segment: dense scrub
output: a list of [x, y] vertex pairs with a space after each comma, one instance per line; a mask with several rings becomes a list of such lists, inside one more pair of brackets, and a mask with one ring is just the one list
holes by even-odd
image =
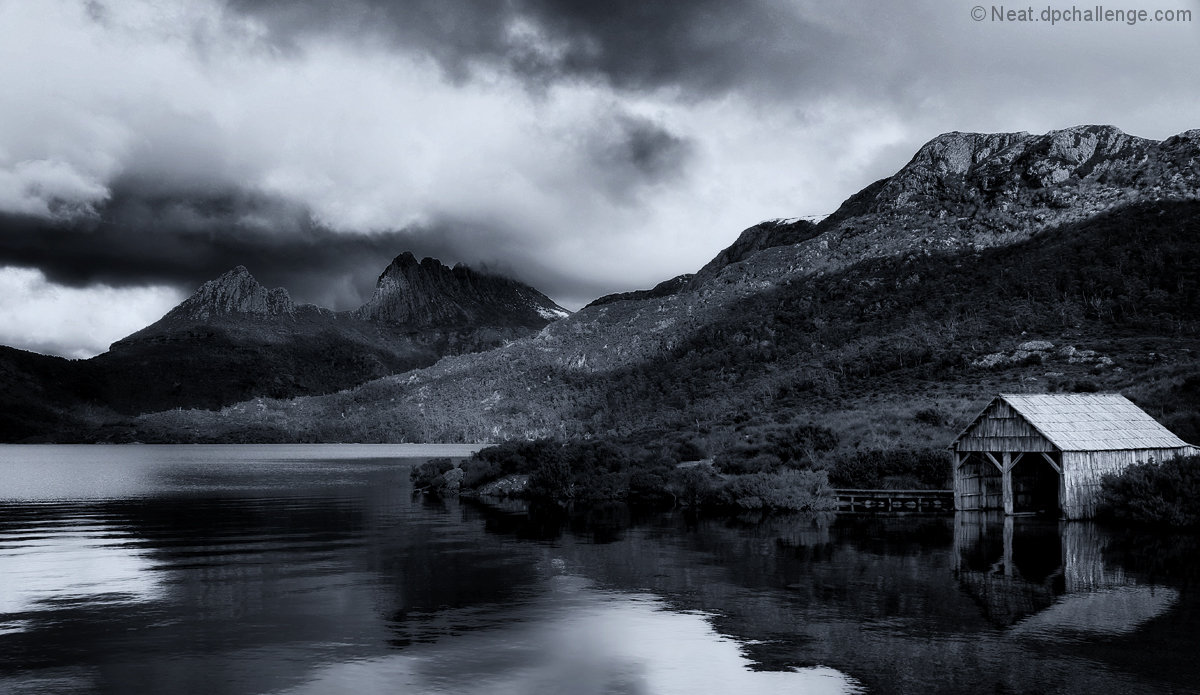
[[920, 449], [861, 450], [841, 455], [832, 465], [829, 470], [830, 483], [837, 488], [871, 489], [949, 489], [951, 480], [951, 467], [948, 453], [942, 449]]
[[1110, 474], [1103, 477], [1100, 499], [1101, 515], [1117, 519], [1141, 523], [1186, 527], [1200, 526], [1200, 457], [1180, 457], [1164, 461], [1130, 466], [1119, 474]]
[[623, 501], [641, 505], [675, 505], [773, 510], [818, 511], [832, 509], [836, 504], [824, 471], [785, 469], [744, 474], [721, 474], [706, 462], [683, 463], [672, 456], [679, 448], [648, 452], [629, 442], [579, 441], [563, 444], [550, 439], [510, 442], [483, 449], [460, 466], [457, 472], [447, 460], [434, 460], [417, 467], [411, 472], [415, 488], [440, 494], [485, 493], [487, 484], [512, 476], [527, 476], [527, 484], [519, 495], [529, 499], [560, 504]]

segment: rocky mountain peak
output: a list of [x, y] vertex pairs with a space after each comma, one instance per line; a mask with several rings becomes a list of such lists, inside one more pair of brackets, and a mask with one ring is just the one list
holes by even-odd
[[418, 261], [410, 251], [395, 258], [380, 276], [373, 297], [355, 313], [362, 318], [406, 325], [416, 328], [471, 326], [520, 326], [540, 328], [553, 319], [564, 317], [570, 314], [532, 287], [508, 278], [480, 272], [462, 264], [450, 268], [431, 256]]
[[[1068, 185], [1111, 190], [1150, 187], [1170, 183], [1177, 188], [1181, 183], [1193, 191], [1199, 182], [1196, 166], [1200, 152], [1200, 133], [1189, 131], [1162, 142], [1131, 136], [1112, 126], [1082, 125], [1035, 135], [1023, 132], [990, 134], [953, 132], [940, 135], [925, 144], [902, 170], [849, 199], [832, 221], [839, 221], [853, 215], [903, 210], [958, 213], [965, 204], [1003, 204], [1003, 199], [1029, 206], [1028, 198], [1036, 192]], [[1184, 179], [1176, 176], [1183, 168]]]
[[244, 266], [239, 266], [214, 280], [205, 283], [190, 297], [166, 315], [175, 318], [201, 319], [242, 314], [266, 316], [271, 315], [294, 315], [296, 306], [285, 289], [279, 288], [268, 290], [255, 279]]

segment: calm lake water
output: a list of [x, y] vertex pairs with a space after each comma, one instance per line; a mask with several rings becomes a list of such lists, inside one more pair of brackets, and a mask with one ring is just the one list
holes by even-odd
[[1191, 590], [1200, 570], [1200, 544], [1190, 535], [1152, 536], [1077, 523], [979, 516], [891, 517], [862, 516], [697, 518], [679, 511], [633, 514], [619, 505], [572, 515], [532, 513], [523, 506], [413, 498], [408, 467], [429, 456], [465, 456], [465, 447], [299, 445], [295, 446], [0, 446], [0, 693], [755, 693], [1200, 693], [1200, 606]]

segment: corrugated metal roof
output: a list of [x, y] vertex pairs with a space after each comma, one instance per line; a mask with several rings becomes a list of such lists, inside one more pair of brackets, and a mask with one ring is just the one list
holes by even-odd
[[[1065, 451], [1091, 451], [1145, 449], [1172, 449], [1190, 446], [1121, 394], [1001, 394], [996, 398], [1006, 402], [1058, 448]], [[955, 443], [962, 439], [994, 404], [994, 399], [967, 429], [960, 434]]]

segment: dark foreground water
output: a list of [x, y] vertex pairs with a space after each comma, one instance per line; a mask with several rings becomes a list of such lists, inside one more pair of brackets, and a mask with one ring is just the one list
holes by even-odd
[[314, 445], [181, 447], [0, 447], [0, 693], [755, 693], [1200, 693], [1200, 614], [1194, 593], [1200, 546], [1192, 535], [1154, 536], [1105, 529], [1092, 524], [981, 517], [693, 518], [679, 511], [634, 515], [619, 506], [562, 517], [463, 501], [436, 502], [412, 497], [407, 474], [413, 460], [434, 455], [463, 456], [466, 449]]

